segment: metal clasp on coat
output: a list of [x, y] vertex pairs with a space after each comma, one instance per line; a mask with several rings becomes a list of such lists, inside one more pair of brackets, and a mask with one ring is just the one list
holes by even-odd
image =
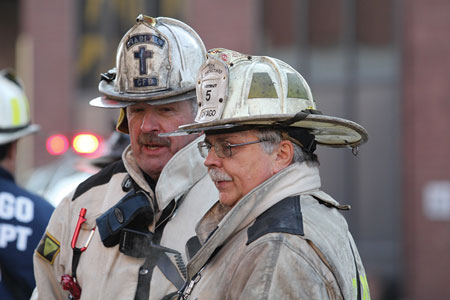
[[179, 299], [183, 300], [187, 300], [195, 286], [199, 281], [201, 278], [201, 272], [203, 271], [204, 267], [193, 277], [193, 278], [185, 289], [181, 295]]
[[[86, 209], [85, 208], [81, 208], [79, 215], [79, 218], [75, 229], [74, 234], [72, 238], [71, 245], [72, 249], [75, 249], [79, 234], [81, 229], [81, 225], [87, 220], [84, 218], [86, 213]], [[95, 231], [95, 226], [91, 231], [91, 232], [85, 244], [80, 250], [82, 252], [86, 250], [92, 238]]]

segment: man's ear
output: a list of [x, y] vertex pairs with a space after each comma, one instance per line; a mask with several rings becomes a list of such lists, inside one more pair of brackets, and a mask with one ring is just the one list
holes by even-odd
[[294, 148], [291, 141], [286, 140], [282, 140], [275, 151], [276, 156], [274, 161], [273, 170], [274, 174], [278, 173], [280, 171], [290, 165], [293, 159], [294, 155]]

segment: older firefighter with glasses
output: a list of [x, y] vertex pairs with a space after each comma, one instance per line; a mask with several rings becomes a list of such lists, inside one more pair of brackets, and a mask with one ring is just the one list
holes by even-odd
[[91, 105], [104, 108], [119, 108], [120, 112], [117, 130], [130, 135], [130, 144], [123, 152], [122, 159], [103, 168], [100, 172], [83, 182], [58, 205], [38, 248], [34, 259], [37, 284], [33, 299], [119, 299], [123, 300], [142, 299], [160, 299], [175, 293], [185, 282], [187, 260], [184, 249], [188, 238], [195, 234], [194, 227], [198, 220], [217, 200], [217, 192], [203, 165], [203, 160], [197, 149], [197, 143], [204, 139], [198, 135], [171, 138], [158, 136], [162, 133], [173, 131], [181, 125], [193, 122], [197, 111], [195, 86], [197, 71], [204, 60], [206, 51], [202, 41], [195, 31], [183, 22], [165, 17], [152, 18], [140, 15], [135, 24], [123, 37], [117, 49], [116, 67], [103, 75], [98, 89], [103, 95], [91, 101]]
[[315, 153], [316, 145], [352, 148], [356, 153], [357, 147], [367, 141], [366, 129], [351, 121], [324, 115], [316, 109], [310, 89], [302, 76], [290, 66], [276, 58], [249, 56], [225, 49], [212, 49], [198, 74], [197, 93], [199, 109], [196, 119], [197, 123], [182, 126], [171, 135], [204, 132], [206, 139], [197, 144], [210, 176], [219, 192], [219, 200], [203, 217], [196, 227], [196, 235], [187, 244], [191, 259], [187, 267], [188, 280], [178, 294], [181, 299], [370, 299], [367, 280], [362, 262], [346, 222], [340, 211], [350, 207], [340, 204], [320, 188], [319, 163]]

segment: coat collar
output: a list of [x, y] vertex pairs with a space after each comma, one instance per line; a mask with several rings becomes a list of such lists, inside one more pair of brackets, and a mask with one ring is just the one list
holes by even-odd
[[243, 197], [231, 210], [227, 211], [220, 203], [216, 203], [200, 221], [196, 228], [196, 232], [203, 243], [211, 230], [216, 229], [206, 242], [201, 249], [193, 258], [188, 266], [188, 272], [190, 277], [194, 274], [205, 264], [216, 248], [224, 244], [227, 239], [235, 233], [252, 223], [255, 219], [259, 215], [279, 201], [289, 196], [303, 194], [311, 194], [319, 192], [320, 184], [321, 186], [318, 167], [311, 167], [304, 163], [295, 163], [270, 178]]
[[[204, 159], [201, 156], [197, 147], [197, 143], [203, 140], [204, 136], [202, 135], [178, 151], [168, 162], [163, 169], [156, 185], [155, 194], [158, 207], [162, 210], [174, 199], [178, 200], [181, 197], [196, 183], [207, 174], [206, 168], [203, 164]], [[152, 194], [150, 187], [144, 178], [141, 170], [137, 164], [129, 145], [125, 150], [122, 156], [126, 169], [135, 182], [146, 191]]]

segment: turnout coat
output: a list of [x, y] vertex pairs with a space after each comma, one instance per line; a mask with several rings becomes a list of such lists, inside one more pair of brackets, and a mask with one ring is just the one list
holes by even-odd
[[[195, 234], [195, 225], [204, 213], [211, 207], [218, 197], [218, 193], [209, 177], [197, 148], [197, 143], [204, 137], [200, 137], [177, 152], [165, 166], [159, 178], [154, 191], [149, 186], [135, 160], [129, 147], [123, 153], [122, 160], [107, 167], [81, 184], [63, 200], [53, 213], [45, 234], [35, 252], [34, 261], [37, 286], [31, 299], [67, 299], [69, 293], [63, 289], [60, 283], [62, 274], [72, 275], [74, 254], [71, 245], [81, 208], [86, 208], [85, 219], [76, 242], [76, 248], [88, 247], [80, 255], [76, 271], [76, 277], [81, 289], [81, 299], [159, 299], [179, 288], [168, 278], [168, 274], [178, 276], [178, 282], [184, 283], [182, 271], [177, 263], [178, 257], [170, 253], [166, 253], [172, 263], [172, 267], [165, 274], [159, 265], [152, 267], [144, 266], [145, 258], [126, 255], [119, 250], [119, 244], [107, 248], [102, 242], [96, 220], [132, 191], [133, 186], [144, 194], [153, 210], [153, 222], [147, 226], [152, 233], [163, 217], [167, 222], [161, 231], [160, 245], [180, 252], [186, 265], [185, 244], [188, 238]], [[121, 216], [114, 208], [110, 216], [116, 224], [120, 224]], [[138, 281], [144, 282], [139, 285], [142, 295], [136, 298]], [[145, 284], [145, 279], [151, 277], [150, 283]], [[92, 233], [91, 241], [87, 243]]]
[[318, 168], [295, 163], [267, 180], [245, 196], [229, 211], [218, 203], [202, 218], [195, 230], [202, 246], [192, 259], [188, 265], [188, 276], [190, 280], [185, 291], [185, 297], [189, 299], [309, 299], [370, 299], [365, 271], [353, 239], [348, 229], [346, 221], [339, 211], [349, 207], [341, 205], [320, 189], [320, 180]]

